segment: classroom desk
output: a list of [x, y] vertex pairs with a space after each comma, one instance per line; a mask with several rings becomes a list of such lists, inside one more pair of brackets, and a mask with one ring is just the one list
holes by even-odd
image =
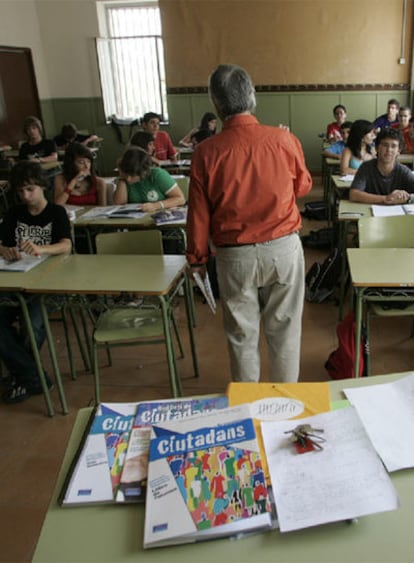
[[324, 193], [324, 200], [328, 203], [328, 198], [330, 183], [330, 179], [332, 175], [339, 172], [340, 160], [322, 155], [322, 182]]
[[414, 161], [414, 154], [408, 153], [404, 153], [398, 155], [397, 159], [399, 163], [404, 164], [413, 169]]
[[353, 202], [344, 199], [339, 201], [337, 220], [339, 226], [338, 247], [342, 254], [341, 261], [340, 289], [339, 296], [339, 320], [342, 320], [343, 316], [343, 310], [345, 295], [347, 265], [346, 252], [348, 236], [351, 225], [355, 225], [361, 217], [372, 216], [371, 204]]
[[[60, 258], [46, 276], [40, 276], [30, 284], [26, 291], [42, 294], [43, 315], [47, 334], [50, 341], [52, 361], [59, 380], [60, 374], [45, 304], [46, 297], [51, 294], [68, 295], [119, 295], [123, 293], [136, 293], [143, 296], [158, 296], [163, 317], [168, 366], [170, 374], [173, 396], [182, 395], [180, 379], [175, 362], [170, 324], [172, 309], [172, 300], [182, 286], [184, 290], [185, 302], [194, 372], [198, 377], [198, 367], [196, 355], [189, 294], [190, 286], [186, 272], [187, 264], [185, 256], [177, 255], [71, 255]], [[61, 407], [68, 412], [65, 399]]]
[[390, 301], [394, 300], [414, 302], [414, 293], [406, 298], [400, 296], [396, 297], [372, 295], [372, 291], [376, 288], [397, 288], [414, 287], [414, 249], [400, 248], [349, 248], [347, 252], [352, 283], [356, 296], [356, 305], [355, 320], [356, 324], [355, 339], [355, 354], [354, 375], [359, 374], [360, 356], [360, 345], [363, 311], [363, 304], [367, 301]]
[[[22, 311], [23, 317], [28, 333], [34, 358], [44, 394], [48, 416], [54, 416], [54, 409], [46, 382], [42, 364], [40, 357], [40, 352], [37, 347], [29, 314], [26, 299], [28, 290], [43, 276], [48, 276], [50, 272], [55, 266], [60, 257], [51, 257], [46, 260], [28, 272], [14, 272], [0, 271], [0, 304], [5, 305], [11, 304], [14, 306], [20, 305]], [[60, 399], [62, 402], [63, 392], [63, 388], [58, 377], [56, 382]], [[51, 341], [48, 339], [49, 347]], [[7, 294], [13, 294], [12, 297]]]
[[84, 207], [81, 212], [77, 214], [76, 218], [73, 222], [74, 229], [83, 229], [86, 235], [89, 253], [93, 254], [93, 237], [94, 233], [123, 229], [129, 230], [154, 229], [159, 229], [167, 234], [172, 231], [178, 231], [180, 238], [183, 242], [184, 248], [186, 241], [186, 224], [164, 224], [157, 227], [150, 213], [141, 218], [109, 218], [104, 216], [92, 218], [84, 217], [84, 214], [91, 208]]
[[[282, 534], [278, 531], [257, 534], [236, 540], [224, 539], [185, 545], [144, 550], [142, 546], [144, 515], [144, 505], [115, 505], [63, 508], [57, 506], [57, 498], [63, 484], [65, 476], [85, 428], [91, 409], [82, 409], [78, 413], [51, 503], [46, 516], [33, 559], [34, 563], [94, 562], [105, 563], [185, 562], [230, 561], [249, 563], [253, 561], [273, 563], [279, 561], [285, 563], [344, 563], [350, 561], [357, 563], [389, 563], [393, 561], [400, 563], [412, 561], [414, 546], [413, 542], [412, 523], [414, 519], [414, 470], [393, 472], [391, 477], [401, 501], [401, 507], [395, 511], [363, 517], [355, 524], [336, 523]], [[344, 387], [351, 387], [381, 383], [397, 379], [407, 373], [358, 379], [330, 382], [332, 400], [343, 399], [341, 391]]]

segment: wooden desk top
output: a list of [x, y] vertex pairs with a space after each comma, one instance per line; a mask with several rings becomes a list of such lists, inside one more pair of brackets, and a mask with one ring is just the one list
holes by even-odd
[[414, 287], [414, 248], [347, 248], [348, 260], [352, 282], [355, 287]]
[[32, 280], [26, 289], [31, 292], [40, 293], [118, 294], [124, 292], [134, 292], [144, 295], [166, 295], [174, 285], [177, 279], [181, 276], [187, 265], [185, 256], [179, 255], [88, 255], [77, 254], [61, 257], [45, 275]]
[[340, 200], [338, 210], [338, 221], [357, 221], [360, 217], [372, 216], [371, 204], [360, 203], [347, 200]]
[[331, 177], [332, 181], [334, 184], [335, 188], [343, 189], [350, 188], [352, 181], [347, 181], [341, 180], [341, 176], [339, 175], [332, 175]]
[[[120, 563], [172, 562], [176, 563], [216, 561], [221, 562], [229, 560], [244, 563], [255, 561], [266, 563], [285, 562], [296, 563], [343, 563], [347, 561], [371, 563], [409, 562], [413, 557], [412, 523], [414, 519], [414, 474], [412, 470], [394, 472], [391, 477], [401, 500], [401, 507], [395, 511], [362, 517], [356, 524], [336, 523], [283, 534], [277, 531], [256, 534], [237, 540], [224, 539], [187, 545], [145, 550], [142, 546], [144, 519], [144, 505], [113, 505], [70, 508], [62, 508], [57, 505], [57, 497], [89, 416], [92, 409], [81, 409], [78, 414], [59, 476], [53, 498], [45, 519], [34, 557], [33, 563], [95, 562]], [[330, 382], [332, 400], [343, 399], [341, 389], [391, 381], [408, 373]]]
[[0, 292], [8, 291], [11, 292], [17, 292], [24, 291], [33, 283], [38, 279], [45, 275], [47, 276], [50, 271], [54, 268], [56, 263], [64, 257], [51, 257], [44, 261], [34, 268], [26, 272], [16, 272], [0, 271]]

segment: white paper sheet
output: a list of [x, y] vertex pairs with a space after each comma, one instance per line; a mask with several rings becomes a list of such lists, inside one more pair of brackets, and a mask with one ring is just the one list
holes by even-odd
[[[262, 422], [262, 431], [281, 532], [285, 532], [330, 522], [350, 520], [364, 515], [396, 509], [398, 505], [398, 497], [387, 473], [376, 453], [354, 408], [350, 407], [298, 420], [267, 422]], [[310, 423], [312, 427], [324, 429], [323, 437], [327, 440], [323, 444], [323, 450], [298, 454], [285, 431], [294, 429], [299, 424]]]
[[390, 472], [405, 468], [414, 468], [414, 373], [393, 382], [356, 388], [344, 389], [345, 394], [358, 413], [375, 448], [382, 459], [386, 467]]

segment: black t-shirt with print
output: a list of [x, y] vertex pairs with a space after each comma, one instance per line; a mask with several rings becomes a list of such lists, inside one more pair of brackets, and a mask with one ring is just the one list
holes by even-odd
[[22, 144], [19, 151], [19, 159], [23, 160], [27, 160], [31, 157], [42, 158], [49, 156], [57, 151], [56, 145], [54, 141], [49, 139], [42, 139], [38, 144], [32, 145], [27, 142]]
[[6, 214], [0, 227], [0, 236], [3, 246], [10, 247], [18, 246], [20, 240], [30, 240], [37, 245], [55, 244], [65, 238], [71, 240], [71, 232], [70, 223], [66, 211], [62, 206], [50, 203], [47, 204], [43, 211], [37, 215], [31, 215], [28, 211], [26, 205], [18, 205], [10, 209]]

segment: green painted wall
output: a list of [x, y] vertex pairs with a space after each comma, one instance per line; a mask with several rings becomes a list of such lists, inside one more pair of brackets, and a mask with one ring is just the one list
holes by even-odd
[[[320, 153], [321, 142], [317, 135], [324, 132], [328, 122], [332, 121], [332, 107], [340, 102], [347, 107], [349, 120], [364, 118], [373, 120], [376, 116], [385, 112], [388, 99], [396, 97], [403, 104], [408, 103], [409, 93], [404, 91], [345, 91], [325, 92], [308, 92], [258, 93], [256, 115], [261, 122], [272, 125], [285, 124], [289, 125], [292, 131], [301, 140], [308, 166], [314, 172], [320, 171]], [[117, 160], [124, 150], [124, 146], [118, 140], [114, 129], [105, 122], [101, 97], [95, 98], [62, 98], [42, 101], [42, 110], [47, 136], [53, 136], [58, 133], [62, 124], [66, 122], [74, 122], [80, 130], [87, 130], [105, 138], [98, 157], [99, 174], [111, 176]], [[170, 120], [171, 125], [165, 128], [170, 134], [175, 144], [188, 130], [197, 125], [203, 113], [214, 110], [207, 94], [175, 94], [169, 96], [168, 101]], [[128, 137], [130, 128], [124, 128], [124, 137]]]

